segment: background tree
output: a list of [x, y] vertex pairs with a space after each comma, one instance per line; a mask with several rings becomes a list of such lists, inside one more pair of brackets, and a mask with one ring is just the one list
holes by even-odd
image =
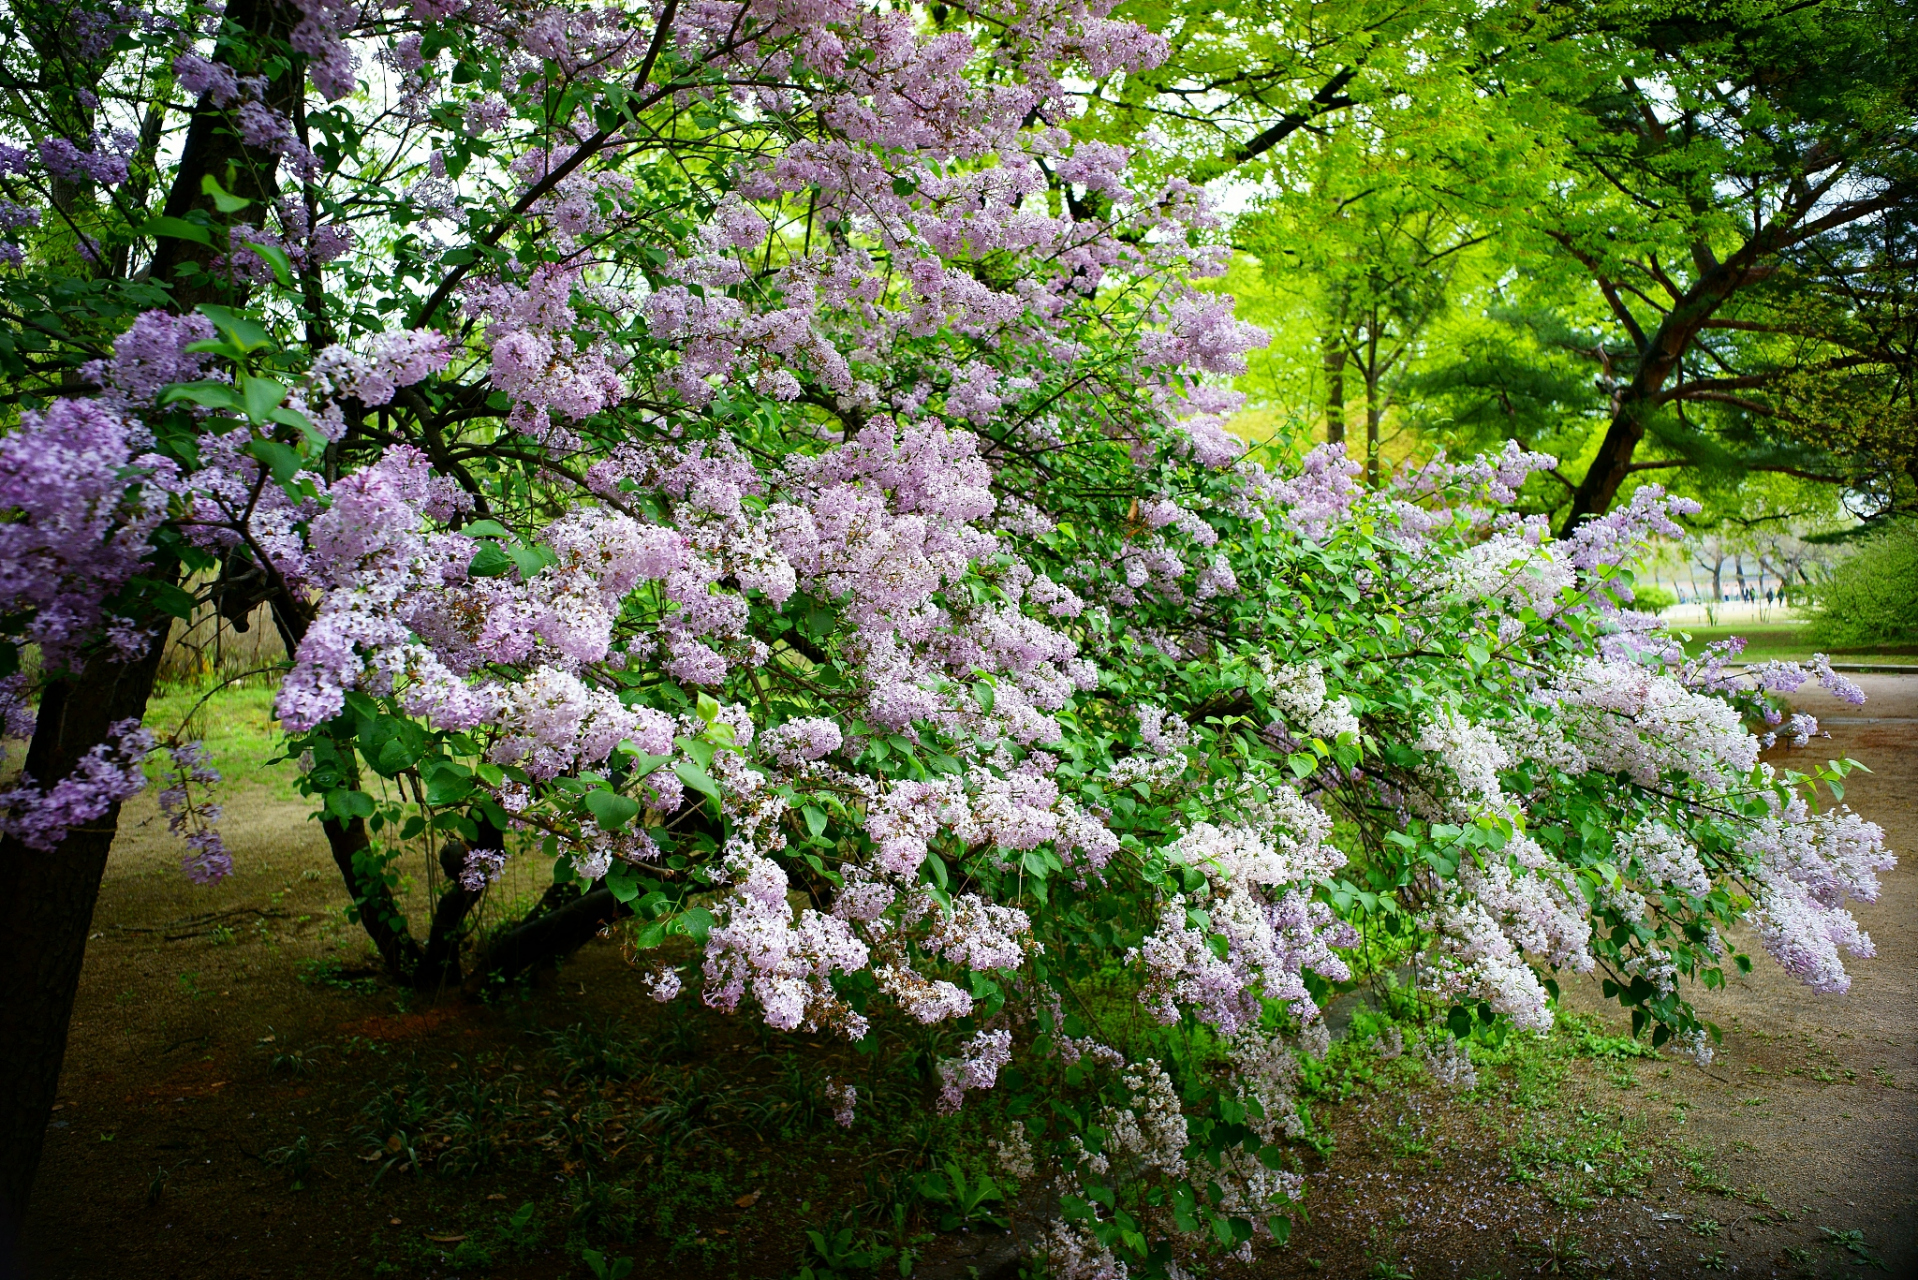
[[[1866, 275], [1859, 255], [1899, 238], [1911, 221], [1914, 90], [1911, 24], [1898, 4], [1867, 3], [1691, 7], [1653, 14], [1636, 5], [1452, 12], [1439, 5], [1277, 5], [1232, 11], [1216, 24], [1174, 8], [1139, 9], [1140, 19], [1172, 35], [1170, 59], [1148, 78], [1101, 86], [1081, 127], [1092, 136], [1164, 140], [1156, 165], [1251, 192], [1258, 216], [1238, 232], [1262, 261], [1310, 273], [1321, 325], [1319, 398], [1343, 400], [1345, 362], [1372, 342], [1355, 327], [1342, 342], [1324, 339], [1344, 322], [1354, 279], [1403, 280], [1416, 257], [1395, 241], [1338, 236], [1358, 194], [1391, 193], [1375, 229], [1422, 217], [1449, 228], [1437, 241], [1493, 245], [1488, 270], [1431, 286], [1463, 324], [1456, 347], [1441, 343], [1405, 370], [1406, 416], [1431, 446], [1500, 422], [1526, 440], [1556, 436], [1567, 468], [1532, 496], [1567, 526], [1609, 509], [1629, 480], [1699, 468], [1723, 481], [1759, 469], [1836, 481], [1900, 469], [1895, 331], [1902, 331], [1884, 277], [1909, 278], [1908, 250], [1890, 251], [1870, 293], [1838, 283]], [[1253, 49], [1244, 83], [1218, 69], [1228, 47]], [[1577, 438], [1590, 417], [1604, 422], [1593, 440]], [[1534, 409], [1545, 417], [1526, 431], [1519, 420]], [[1404, 314], [1440, 315], [1426, 303]]]

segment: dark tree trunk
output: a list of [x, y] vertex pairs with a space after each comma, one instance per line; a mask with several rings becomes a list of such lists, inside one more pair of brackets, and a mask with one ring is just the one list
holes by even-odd
[[[1662, 318], [1657, 328], [1647, 337], [1632, 325], [1639, 352], [1630, 379], [1619, 394], [1611, 423], [1588, 470], [1575, 492], [1558, 535], [1564, 538], [1586, 520], [1606, 513], [1631, 470], [1634, 452], [1666, 400], [1665, 387], [1703, 326], [1734, 293], [1759, 272], [1751, 265], [1776, 248], [1785, 233], [1775, 226], [1745, 245], [1736, 255], [1704, 272]], [[1615, 299], [1615, 288], [1601, 279], [1601, 286]]]
[[[73, 830], [53, 853], [38, 853], [11, 839], [0, 841], [0, 1009], [0, 1265], [10, 1263], [38, 1165], [68, 1037], [68, 1029], [94, 906], [118, 823], [117, 804], [93, 827]], [[132, 663], [97, 655], [76, 675], [47, 684], [25, 767], [43, 787], [58, 782], [103, 739], [112, 723], [143, 717], [169, 631], [163, 624], [148, 651]], [[215, 176], [227, 189], [263, 202], [276, 192], [277, 155], [245, 147], [204, 99], [192, 120], [164, 212], [177, 215], [212, 202], [202, 188], [203, 176]], [[183, 311], [212, 298], [233, 302], [232, 291], [201, 275], [204, 285], [180, 286], [173, 277], [189, 259], [204, 267], [216, 252], [188, 241], [161, 237], [151, 271], [154, 280], [174, 285], [174, 306]], [[285, 36], [292, 28], [293, 10], [272, 0], [238, 0], [227, 9], [227, 20], [248, 30]], [[268, 91], [269, 102], [283, 111], [303, 88], [303, 71], [277, 75]], [[231, 47], [223, 44], [217, 56], [225, 61]]]
[[363, 819], [356, 817], [344, 821], [328, 816], [321, 821], [334, 860], [341, 873], [360, 922], [379, 953], [387, 973], [394, 981], [410, 985], [421, 958], [420, 946], [407, 929], [381, 872], [371, 865], [362, 865], [361, 858], [372, 846]]
[[1329, 327], [1321, 338], [1322, 366], [1326, 380], [1325, 421], [1327, 442], [1334, 444], [1344, 443], [1346, 430], [1344, 372], [1348, 357], [1343, 344], [1343, 334], [1339, 327]]
[[[99, 888], [117, 826], [117, 804], [93, 826], [73, 829], [51, 853], [32, 850], [13, 837], [0, 840], [0, 1024], [0, 1203], [0, 1267], [13, 1255], [56, 1095], [74, 1001]], [[145, 654], [130, 663], [107, 655], [94, 657], [77, 674], [48, 683], [24, 767], [43, 788], [64, 779], [119, 721], [143, 716], [168, 632], [163, 625]]]
[[603, 884], [581, 894], [571, 886], [555, 884], [525, 920], [497, 937], [465, 985], [469, 994], [477, 994], [487, 981], [508, 981], [572, 953], [599, 934], [604, 928], [631, 914], [631, 908], [619, 902]]
[[1383, 409], [1381, 384], [1383, 373], [1379, 366], [1376, 331], [1375, 326], [1368, 336], [1364, 368], [1366, 403], [1366, 474], [1368, 486], [1376, 489], [1380, 482], [1380, 437]]
[[[243, 144], [228, 119], [228, 113], [203, 95], [192, 113], [177, 173], [161, 212], [178, 218], [197, 208], [211, 212], [216, 229], [228, 220], [216, 210], [212, 195], [203, 188], [209, 176], [231, 194], [255, 201], [235, 216], [242, 221], [263, 226], [267, 206], [279, 194], [279, 155]], [[187, 313], [203, 302], [242, 302], [246, 291], [215, 276], [194, 275], [184, 280], [182, 269], [190, 263], [205, 271], [227, 248], [216, 230], [213, 248], [175, 237], [159, 237], [150, 271], [153, 279], [171, 284], [176, 309]], [[269, 0], [235, 0], [226, 7], [225, 21], [267, 40], [287, 40], [299, 16], [292, 5]], [[269, 79], [264, 103], [284, 116], [293, 117], [306, 88], [303, 59], [300, 64]], [[222, 41], [214, 60], [234, 67], [240, 75], [256, 74], [258, 68], [235, 63], [235, 46]]]
[[468, 890], [459, 881], [468, 854], [473, 848], [504, 850], [506, 846], [505, 834], [481, 818], [477, 842], [471, 846], [460, 840], [448, 840], [442, 846], [439, 857], [440, 868], [448, 883], [435, 906], [428, 939], [413, 982], [417, 991], [432, 992], [459, 987], [462, 977], [460, 951], [466, 936], [465, 924], [468, 916], [484, 897], [484, 890]]

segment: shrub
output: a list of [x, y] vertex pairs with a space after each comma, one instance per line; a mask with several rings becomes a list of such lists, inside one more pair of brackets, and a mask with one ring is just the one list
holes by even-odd
[[1816, 589], [1814, 620], [1806, 635], [1816, 643], [1844, 647], [1918, 642], [1918, 521], [1897, 521], [1860, 542], [1854, 554], [1839, 563], [1830, 578]]

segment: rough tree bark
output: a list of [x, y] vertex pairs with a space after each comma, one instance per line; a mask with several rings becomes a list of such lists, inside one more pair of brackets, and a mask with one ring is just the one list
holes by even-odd
[[[0, 990], [6, 993], [0, 1004], [0, 1268], [11, 1255], [40, 1159], [66, 1047], [71, 1015], [97, 895], [117, 826], [117, 804], [96, 825], [72, 830], [51, 853], [30, 849], [13, 837], [0, 840]], [[23, 770], [44, 786], [65, 778], [117, 722], [143, 715], [168, 634], [163, 625], [144, 654], [134, 661], [98, 655], [74, 675], [47, 684]]]

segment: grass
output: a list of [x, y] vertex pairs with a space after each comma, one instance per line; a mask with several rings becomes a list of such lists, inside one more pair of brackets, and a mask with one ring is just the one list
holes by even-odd
[[272, 711], [278, 684], [260, 676], [222, 687], [213, 681], [162, 684], [149, 702], [143, 723], [161, 740], [177, 734], [184, 740], [202, 740], [227, 785], [260, 785], [277, 796], [294, 797], [296, 769], [292, 761], [270, 766], [266, 763], [282, 753], [283, 739]]
[[1880, 646], [1868, 649], [1847, 649], [1816, 645], [1806, 637], [1807, 625], [1800, 623], [1771, 623], [1730, 626], [1685, 625], [1672, 628], [1688, 638], [1683, 644], [1688, 655], [1697, 657], [1710, 643], [1739, 636], [1747, 641], [1742, 657], [1759, 661], [1805, 661], [1815, 652], [1825, 652], [1836, 662], [1901, 665], [1911, 665], [1918, 671], [1918, 646]]

